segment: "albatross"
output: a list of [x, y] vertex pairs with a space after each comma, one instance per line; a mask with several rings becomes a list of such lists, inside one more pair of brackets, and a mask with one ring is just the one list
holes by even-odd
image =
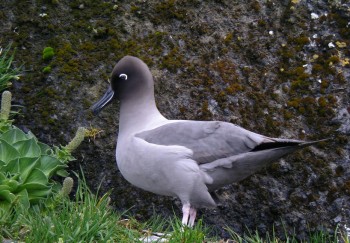
[[197, 209], [203, 207], [216, 207], [213, 194], [215, 190], [225, 185], [237, 182], [251, 175], [270, 163], [297, 150], [319, 142], [315, 141], [308, 142], [290, 139], [272, 138], [252, 132], [228, 122], [215, 121], [168, 120], [157, 110], [154, 94], [154, 83], [152, 75], [147, 65], [140, 59], [130, 56], [124, 56], [115, 66], [112, 72], [110, 85], [104, 96], [91, 107], [93, 113], [97, 114], [115, 99], [119, 100], [120, 104], [119, 129], [116, 150], [116, 159], [119, 170], [126, 180], [135, 186], [160, 195], [178, 197], [182, 204], [182, 223], [191, 227], [195, 221]]

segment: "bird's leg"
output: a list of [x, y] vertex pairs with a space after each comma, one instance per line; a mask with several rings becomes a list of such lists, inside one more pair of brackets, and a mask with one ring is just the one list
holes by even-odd
[[191, 207], [189, 203], [185, 203], [187, 204], [183, 204], [182, 210], [183, 214], [182, 223], [183, 225], [187, 225], [188, 223], [189, 218], [190, 214]]
[[195, 208], [191, 206], [189, 212], [189, 220], [188, 225], [189, 227], [193, 227], [194, 225], [194, 224], [196, 217], [197, 212], [196, 208]]
[[188, 203], [187, 203], [183, 205], [182, 210], [183, 213], [182, 224], [193, 228], [195, 220], [196, 216], [197, 210]]

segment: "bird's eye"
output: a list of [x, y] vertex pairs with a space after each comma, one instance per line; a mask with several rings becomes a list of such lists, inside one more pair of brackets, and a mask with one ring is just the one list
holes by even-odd
[[126, 74], [120, 74], [119, 77], [120, 79], [127, 80], [127, 78], [128, 78]]

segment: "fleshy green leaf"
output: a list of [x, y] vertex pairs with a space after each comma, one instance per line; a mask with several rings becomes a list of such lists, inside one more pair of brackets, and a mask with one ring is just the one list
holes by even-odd
[[21, 204], [22, 205], [27, 209], [31, 206], [30, 205], [28, 193], [26, 189], [23, 190], [18, 193], [17, 194], [19, 201]]
[[32, 191], [31, 190], [29, 194], [28, 194], [30, 199], [32, 199], [36, 197], [36, 198], [40, 197], [41, 198], [47, 198], [51, 192], [51, 187], [47, 187], [49, 186], [45, 187], [40, 188], [42, 189], [37, 189]]
[[51, 147], [43, 143], [39, 142], [37, 143], [39, 146], [41, 151], [41, 155], [48, 155], [52, 153], [52, 151]]
[[34, 138], [38, 143], [38, 140], [35, 136], [30, 130], [26, 135], [27, 139], [29, 139]]
[[65, 170], [60, 170], [56, 172], [56, 175], [63, 177], [65, 177], [69, 176], [69, 173]]
[[13, 148], [14, 146], [18, 151], [20, 153], [21, 157], [39, 157], [41, 154], [41, 150], [34, 138], [31, 138], [31, 139], [20, 141], [13, 144]]
[[16, 196], [8, 190], [1, 190], [0, 188], [0, 199], [1, 199], [5, 200], [11, 203], [13, 202]]
[[9, 179], [6, 181], [6, 183], [10, 188], [12, 192], [16, 191], [19, 185], [19, 182], [15, 180]]
[[12, 121], [6, 120], [1, 120], [0, 118], [0, 134], [4, 133], [11, 129], [12, 127], [11, 125]]
[[62, 185], [59, 183], [55, 181], [53, 181], [52, 184], [52, 191], [57, 192], [58, 192], [62, 189]]
[[28, 194], [28, 200], [32, 203], [36, 203], [40, 200], [43, 199], [48, 198], [51, 193], [52, 190], [50, 186], [47, 186], [43, 184], [37, 183], [28, 183], [23, 185], [23, 186], [24, 187]]
[[11, 129], [6, 132], [0, 136], [0, 138], [4, 140], [10, 144], [13, 144], [19, 141], [27, 140], [28, 139], [26, 135], [23, 131], [16, 127], [13, 127], [13, 129]]
[[2, 181], [6, 179], [5, 173], [2, 171], [0, 171], [0, 186], [2, 183]]
[[8, 162], [7, 165], [3, 166], [2, 170], [5, 172], [8, 172], [12, 174], [16, 174], [19, 173], [20, 168], [19, 165], [19, 159], [17, 158], [15, 159], [14, 159]]
[[10, 186], [3, 184], [1, 184], [0, 187], [0, 196], [2, 191], [10, 190], [11, 189]]
[[19, 170], [20, 176], [23, 182], [27, 181], [27, 179], [30, 174], [34, 169], [35, 168], [39, 165], [39, 159], [37, 158], [30, 158], [24, 157], [18, 159], [19, 163]]
[[51, 189], [51, 187], [46, 185], [49, 183], [41, 183], [33, 182], [29, 182], [24, 184], [20, 187], [22, 188], [26, 188], [30, 194], [34, 193], [34, 191], [44, 190], [47, 189]]
[[0, 200], [0, 210], [4, 212], [8, 212], [11, 208], [11, 205], [13, 205], [9, 202], [4, 200]]
[[20, 155], [18, 151], [15, 148], [5, 141], [1, 139], [0, 140], [0, 160], [6, 163], [10, 162], [9, 161], [20, 157]]
[[43, 155], [45, 156], [41, 156], [39, 160], [40, 160], [40, 168], [47, 177], [49, 178], [57, 171], [66, 168], [67, 166], [61, 162], [61, 161], [54, 157], [46, 155], [47, 156]]
[[28, 193], [29, 196], [28, 197], [31, 203], [38, 203], [40, 200], [48, 198], [48, 197], [51, 193], [51, 188], [46, 189], [40, 190], [39, 190]]
[[47, 185], [48, 183], [48, 177], [39, 169], [35, 168], [26, 179], [25, 184], [22, 186], [29, 184], [29, 183], [35, 185], [33, 184], [38, 184]]

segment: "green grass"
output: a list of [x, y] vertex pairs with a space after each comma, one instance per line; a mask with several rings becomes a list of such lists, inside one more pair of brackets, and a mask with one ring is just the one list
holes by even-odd
[[60, 197], [58, 194], [53, 198], [34, 206], [27, 210], [19, 206], [5, 215], [0, 215], [0, 232], [3, 238], [27, 242], [135, 242], [139, 242], [153, 232], [164, 232], [168, 241], [173, 243], [182, 242], [203, 242], [206, 238], [208, 231], [206, 227], [199, 221], [193, 229], [186, 227], [182, 227], [180, 219], [173, 219], [170, 223], [158, 217], [155, 217], [147, 222], [141, 223], [132, 218], [126, 219], [125, 215], [114, 211], [109, 205], [110, 200], [109, 193], [103, 195], [99, 197], [91, 193], [84, 180], [79, 180], [79, 185], [73, 200], [66, 197]]
[[11, 45], [9, 45], [5, 48], [0, 47], [0, 92], [5, 89], [9, 87], [11, 85], [11, 81], [15, 79], [19, 79], [19, 75], [21, 71], [21, 67], [17, 68], [12, 68], [12, 64], [14, 57], [14, 53], [10, 54], [11, 50]]
[[20, 207], [16, 208], [10, 215], [6, 215], [4, 220], [0, 221], [1, 222], [7, 221], [7, 223], [0, 224], [1, 232], [5, 238], [18, 240], [28, 242], [105, 242], [118, 240], [118, 242], [130, 242], [130, 239], [137, 238], [140, 234], [135, 230], [129, 229], [120, 223], [121, 219], [121, 214], [114, 212], [110, 207], [108, 193], [100, 197], [93, 195], [87, 187], [84, 180], [80, 180], [74, 200], [71, 200], [67, 197], [63, 197], [57, 196], [27, 210]]
[[[109, 204], [110, 202], [109, 193], [99, 196], [92, 193], [88, 188], [84, 179], [78, 181], [79, 185], [73, 199], [57, 195], [27, 210], [19, 206], [10, 212], [0, 216], [0, 243], [2, 238], [26, 242], [139, 242], [155, 232], [162, 232], [167, 242], [174, 243], [181, 242], [186, 243], [199, 242], [220, 242], [220, 239], [209, 238], [210, 232], [210, 228], [203, 225], [201, 219], [197, 222], [194, 228], [183, 227], [180, 220], [175, 217], [169, 221], [159, 217], [155, 217], [146, 222], [142, 223], [121, 213], [114, 211]], [[249, 232], [242, 236], [227, 228], [233, 242], [242, 243], [276, 243], [284, 242], [293, 243], [299, 242], [296, 238], [286, 235], [283, 240], [280, 239], [273, 234], [260, 235], [256, 232]], [[348, 238], [338, 230], [335, 235], [330, 235], [320, 232], [310, 234], [310, 240], [305, 242], [313, 243], [350, 242]]]
[[334, 235], [329, 234], [322, 231], [314, 232], [309, 234], [308, 240], [302, 241], [298, 240], [297, 237], [286, 234], [283, 239], [278, 238], [274, 233], [270, 234], [268, 233], [265, 235], [261, 236], [257, 231], [253, 232], [247, 230], [247, 232], [242, 236], [238, 234], [231, 229], [230, 228], [226, 228], [230, 235], [232, 240], [236, 243], [279, 243], [283, 242], [290, 243], [329, 243], [349, 243], [350, 239], [348, 235], [340, 230], [336, 228]]

